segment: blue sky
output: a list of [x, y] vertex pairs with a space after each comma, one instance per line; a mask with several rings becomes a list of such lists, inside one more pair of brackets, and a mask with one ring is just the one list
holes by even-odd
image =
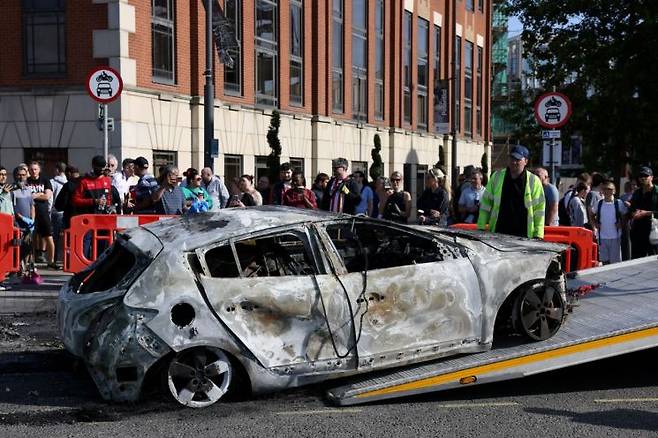
[[521, 22], [515, 17], [510, 17], [508, 20], [508, 32], [510, 36], [516, 35], [522, 32], [523, 28]]

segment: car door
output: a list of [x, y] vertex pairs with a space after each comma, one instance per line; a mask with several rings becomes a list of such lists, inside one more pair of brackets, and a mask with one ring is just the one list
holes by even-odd
[[456, 245], [438, 241], [430, 235], [405, 227], [368, 220], [353, 219], [321, 226], [322, 240], [339, 261], [338, 276], [349, 292], [355, 320], [356, 339], [360, 365], [384, 365], [409, 359], [427, 357], [458, 348], [466, 343], [477, 343], [480, 337], [482, 305], [479, 284], [473, 267], [463, 251]]
[[[324, 264], [318, 264], [317, 243], [304, 226], [291, 229], [262, 233], [221, 243], [196, 251], [205, 273], [199, 276], [209, 303], [221, 320], [240, 340], [266, 368], [286, 367], [290, 371], [292, 365], [307, 365], [315, 372], [324, 370], [347, 369], [356, 365], [350, 359], [354, 357], [352, 321], [350, 317], [347, 296], [340, 292], [340, 285], [333, 275], [327, 275]], [[305, 368], [300, 366], [294, 372], [303, 373]]]

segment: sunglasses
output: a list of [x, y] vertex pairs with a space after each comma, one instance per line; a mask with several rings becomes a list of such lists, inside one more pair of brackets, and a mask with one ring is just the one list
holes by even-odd
[[391, 182], [399, 182], [402, 180], [399, 178], [391, 178], [391, 180], [390, 178]]

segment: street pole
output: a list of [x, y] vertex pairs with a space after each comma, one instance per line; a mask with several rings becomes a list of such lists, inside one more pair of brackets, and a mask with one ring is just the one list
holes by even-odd
[[[554, 185], [556, 180], [555, 177], [555, 157], [554, 159], [555, 151], [555, 140], [554, 136], [551, 137], [550, 150], [549, 158], [550, 160], [550, 183]], [[555, 131], [554, 129], [551, 131]]]
[[456, 114], [457, 102], [456, 98], [457, 82], [456, 72], [457, 68], [456, 61], [456, 47], [457, 36], [456, 32], [457, 28], [456, 13], [456, 0], [452, 0], [452, 26], [453, 30], [452, 41], [452, 94], [452, 103], [451, 114], [452, 125], [451, 129], [452, 133], [451, 154], [451, 168], [452, 166], [451, 177], [453, 190], [456, 190], [458, 181], [457, 150], [457, 125]]
[[206, 69], [204, 73], [205, 78], [204, 93], [204, 167], [209, 167], [213, 170], [213, 160], [211, 156], [211, 146], [214, 135], [214, 94], [213, 71], [213, 43], [212, 20], [212, 2], [215, 0], [202, 0], [206, 2]]
[[104, 134], [104, 156], [107, 164], [109, 152], [108, 124], [108, 106], [105, 102], [103, 105], [103, 111], [104, 115], [103, 120], [104, 130], [103, 128]]

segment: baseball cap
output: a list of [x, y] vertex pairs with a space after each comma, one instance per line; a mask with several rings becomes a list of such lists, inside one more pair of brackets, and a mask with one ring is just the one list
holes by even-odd
[[516, 145], [511, 149], [510, 156], [518, 160], [525, 158], [529, 158], [529, 150], [524, 146], [520, 145]]
[[99, 168], [104, 168], [108, 165], [104, 157], [100, 155], [99, 155], [92, 157], [92, 167]]
[[639, 170], [639, 176], [653, 176], [653, 174], [652, 169], [646, 166], [642, 166]]
[[143, 168], [148, 167], [149, 163], [147, 159], [141, 156], [139, 157], [138, 157], [134, 160], [134, 164], [136, 167]]

